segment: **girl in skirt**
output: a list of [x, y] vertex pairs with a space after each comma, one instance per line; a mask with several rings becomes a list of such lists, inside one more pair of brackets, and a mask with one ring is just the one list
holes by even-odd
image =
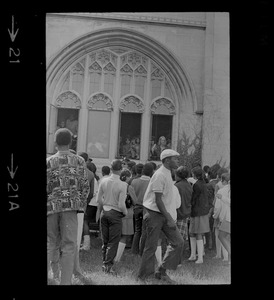
[[[209, 210], [208, 193], [206, 184], [204, 180], [203, 171], [201, 167], [195, 167], [192, 171], [194, 177], [197, 181], [193, 184], [193, 191], [191, 199], [191, 214], [189, 232], [190, 237], [191, 255], [188, 260], [192, 261], [196, 260], [196, 262], [194, 263], [203, 263], [204, 245], [203, 239], [203, 235], [209, 231], [209, 218], [208, 216]], [[196, 247], [198, 254], [198, 261], [196, 258]]]

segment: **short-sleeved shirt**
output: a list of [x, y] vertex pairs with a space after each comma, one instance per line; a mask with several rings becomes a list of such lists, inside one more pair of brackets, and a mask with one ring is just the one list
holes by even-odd
[[119, 202], [125, 202], [127, 190], [127, 183], [120, 180], [120, 176], [116, 174], [112, 174], [111, 176], [104, 178], [102, 178], [100, 183], [99, 188], [97, 195], [96, 202], [99, 203], [101, 202], [105, 210], [113, 209], [122, 212], [119, 206]]
[[133, 180], [131, 184], [131, 185], [134, 189], [137, 199], [137, 203], [135, 203], [139, 205], [143, 205], [143, 203], [144, 195], [148, 186], [150, 179], [150, 177], [148, 176], [142, 175], [141, 177], [135, 178]]
[[171, 175], [171, 171], [162, 165], [153, 175], [150, 181], [144, 196], [143, 205], [144, 207], [154, 211], [160, 212], [156, 203], [156, 198], [155, 193], [162, 193], [162, 200], [168, 213], [170, 213], [171, 216], [175, 221], [177, 217], [176, 207], [177, 209], [176, 197], [174, 188], [174, 184]]

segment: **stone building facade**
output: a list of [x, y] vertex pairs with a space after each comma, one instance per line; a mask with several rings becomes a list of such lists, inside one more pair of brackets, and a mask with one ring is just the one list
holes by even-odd
[[192, 13], [80, 13], [48, 14], [46, 18], [47, 103], [47, 153], [55, 153], [53, 137], [56, 130], [62, 121], [66, 122], [71, 115], [77, 125], [75, 135], [75, 150], [88, 152], [98, 167], [109, 165], [112, 159], [124, 156], [128, 144], [134, 144], [135, 153], [129, 153], [129, 158], [143, 163], [149, 160], [157, 160], [151, 153], [152, 144], [157, 144], [160, 137], [164, 135], [170, 147], [179, 151], [181, 155], [181, 162], [192, 167], [196, 164], [211, 165], [217, 162], [228, 167], [230, 163], [229, 60], [229, 13], [194, 12]]

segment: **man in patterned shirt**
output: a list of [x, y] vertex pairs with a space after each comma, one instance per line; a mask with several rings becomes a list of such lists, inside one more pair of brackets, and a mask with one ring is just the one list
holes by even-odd
[[61, 252], [60, 262], [61, 272], [61, 285], [70, 285], [72, 277], [74, 265], [74, 257], [77, 245], [77, 211], [84, 211], [86, 204], [86, 200], [90, 189], [85, 166], [85, 162], [83, 158], [70, 152], [69, 149], [71, 142], [71, 134], [67, 128], [59, 128], [55, 134], [55, 142], [58, 149], [57, 153], [47, 158], [47, 217], [48, 259], [48, 268], [50, 263], [54, 258], [56, 251]]

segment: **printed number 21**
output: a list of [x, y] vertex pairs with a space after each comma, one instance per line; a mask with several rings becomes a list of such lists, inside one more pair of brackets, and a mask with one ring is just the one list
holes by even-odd
[[[12, 54], [17, 57], [20, 55], [20, 50], [21, 49], [17, 48], [17, 54], [13, 48], [9, 48], [9, 57], [13, 56], [12, 55]], [[19, 58], [17, 61], [9, 61], [12, 62], [19, 62]]]

